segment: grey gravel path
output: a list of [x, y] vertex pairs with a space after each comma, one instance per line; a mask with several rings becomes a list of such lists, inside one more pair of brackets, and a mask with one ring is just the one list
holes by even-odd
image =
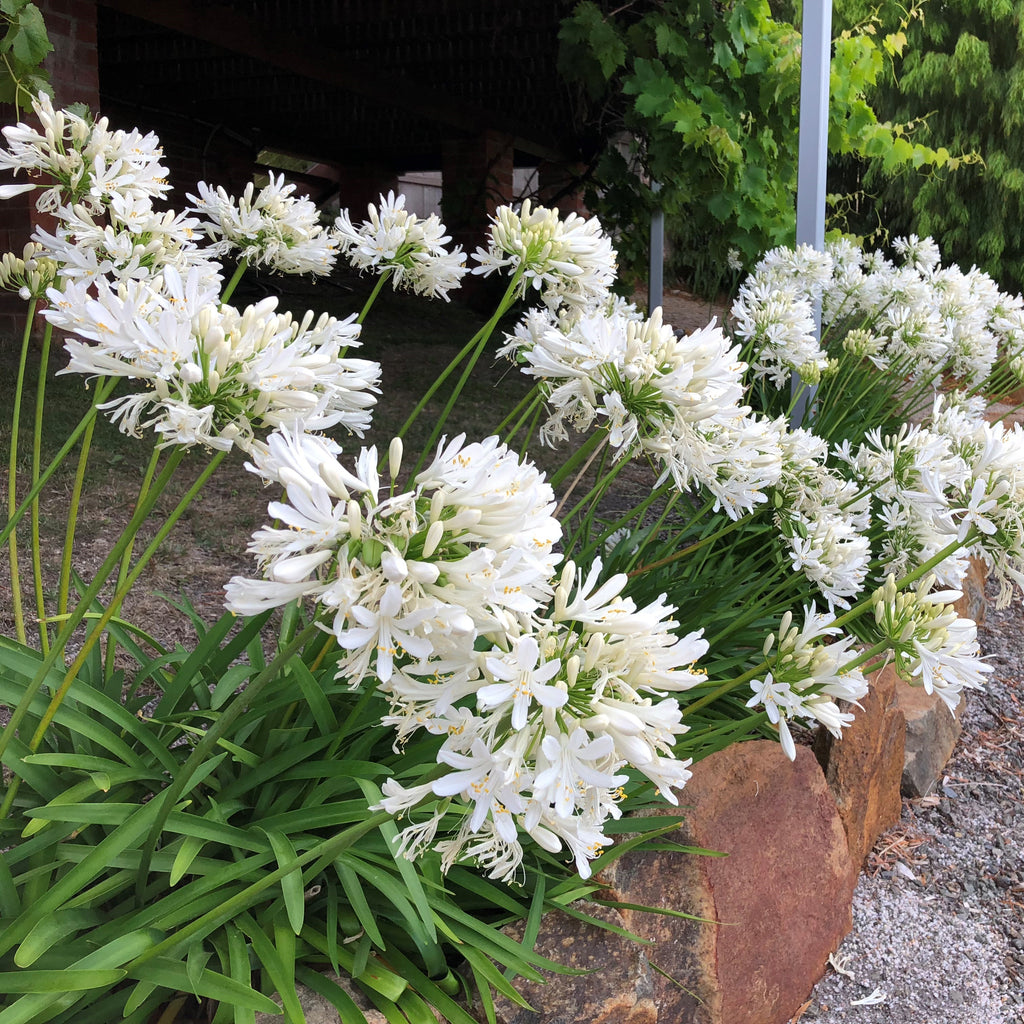
[[985, 692], [969, 694], [963, 734], [933, 795], [904, 803], [901, 824], [881, 838], [857, 887], [853, 904], [854, 927], [834, 959], [848, 975], [830, 968], [798, 1019], [802, 1024], [1020, 1024], [1024, 1019], [1024, 612], [1020, 601], [999, 612], [991, 605], [979, 636], [988, 660], [996, 667]]

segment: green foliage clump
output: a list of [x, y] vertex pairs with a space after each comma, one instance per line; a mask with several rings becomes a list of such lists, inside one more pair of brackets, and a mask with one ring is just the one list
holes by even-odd
[[14, 103], [17, 107], [28, 109], [31, 99], [41, 91], [49, 91], [46, 74], [39, 66], [53, 48], [49, 41], [41, 13], [36, 5], [25, 0], [0, 0], [0, 32], [4, 33], [0, 41], [0, 103]]
[[[877, 80], [870, 99], [881, 116], [918, 125], [914, 140], [927, 144], [938, 137], [957, 151], [976, 151], [982, 158], [953, 176], [936, 166], [890, 176], [873, 167], [856, 169], [865, 190], [876, 198], [881, 221], [892, 234], [913, 232], [934, 237], [944, 252], [963, 265], [977, 264], [1007, 288], [1017, 291], [1024, 283], [1024, 140], [1020, 134], [1024, 118], [1024, 3], [1007, 0], [951, 0], [942, 4], [927, 4], [906, 29], [907, 49], [900, 75]], [[846, 0], [837, 5], [837, 17], [849, 21], [862, 17], [864, 5]], [[887, 2], [876, 13], [882, 24], [891, 25], [902, 16], [899, 4]], [[863, 216], [850, 222], [861, 233], [871, 229]]]
[[[618, 5], [582, 0], [562, 25], [560, 66], [565, 77], [578, 85], [611, 142], [597, 164], [588, 203], [616, 233], [620, 261], [626, 270], [642, 273], [647, 259], [646, 223], [655, 204], [665, 210], [673, 249], [672, 268], [704, 292], [714, 291], [726, 278], [729, 249], [749, 266], [763, 250], [794, 241], [798, 145], [801, 36], [794, 24], [774, 15], [767, 0], [736, 0], [727, 4], [696, 0]], [[835, 42], [831, 76], [829, 150], [877, 161], [887, 173], [900, 167], [947, 166], [956, 162], [945, 147], [932, 148], [907, 137], [906, 126], [880, 121], [866, 97], [908, 42], [902, 27], [883, 34], [873, 24], [864, 30], [844, 32]]]

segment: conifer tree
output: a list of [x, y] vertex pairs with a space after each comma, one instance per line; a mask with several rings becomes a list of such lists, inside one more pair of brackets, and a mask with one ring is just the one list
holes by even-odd
[[[879, 82], [870, 99], [880, 119], [919, 123], [913, 140], [932, 146], [939, 140], [953, 152], [976, 152], [981, 158], [956, 168], [908, 170], [892, 175], [871, 167], [862, 175], [865, 192], [876, 199], [877, 221], [870, 202], [863, 205], [857, 228], [863, 233], [880, 223], [889, 234], [932, 235], [945, 257], [968, 267], [975, 263], [1012, 292], [1024, 288], [1024, 3], [1019, 0], [945, 0], [926, 3], [907, 29], [908, 44], [898, 73]], [[837, 0], [835, 28], [855, 23], [865, 15], [867, 6], [862, 0]], [[885, 32], [901, 14], [901, 7], [891, 0], [877, 11]]]

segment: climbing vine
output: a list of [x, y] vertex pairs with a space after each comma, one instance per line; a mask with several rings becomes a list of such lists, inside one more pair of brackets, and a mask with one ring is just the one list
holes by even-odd
[[[603, 136], [612, 140], [596, 163], [588, 202], [617, 233], [618, 250], [627, 270], [646, 266], [646, 223], [655, 202], [666, 211], [673, 250], [673, 266], [701, 290], [715, 290], [728, 273], [727, 258], [749, 265], [765, 248], [794, 242], [797, 171], [801, 35], [792, 20], [774, 14], [767, 0], [668, 0], [630, 3], [582, 0], [562, 24], [560, 64], [563, 75], [576, 87], [590, 117], [600, 120]], [[867, 98], [869, 91], [907, 48], [906, 20], [883, 33], [875, 20], [839, 34], [833, 45], [828, 147], [835, 154], [856, 154], [890, 173], [901, 167], [955, 167], [962, 158], [942, 146], [930, 147], [911, 137], [908, 126], [880, 120]]]

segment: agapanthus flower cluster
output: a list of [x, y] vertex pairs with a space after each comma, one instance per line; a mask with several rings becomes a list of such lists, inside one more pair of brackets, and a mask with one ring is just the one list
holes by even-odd
[[791, 761], [796, 757], [795, 745], [787, 722], [797, 720], [810, 725], [822, 724], [833, 736], [840, 738], [842, 729], [853, 723], [853, 713], [839, 709], [837, 699], [854, 704], [867, 694], [868, 684], [863, 674], [855, 664], [857, 652], [851, 650], [857, 639], [833, 624], [834, 614], [817, 612], [813, 604], [804, 610], [803, 628], [795, 627], [791, 611], [784, 614], [777, 634], [769, 634], [762, 649], [768, 670], [750, 682], [753, 695], [747, 703], [748, 707], [763, 706], [770, 722], [778, 728], [781, 745]]
[[340, 425], [360, 435], [368, 426], [380, 375], [377, 362], [340, 357], [340, 352], [358, 343], [358, 325], [310, 313], [297, 323], [290, 313], [277, 313], [275, 296], [242, 310], [219, 303], [219, 278], [211, 277], [206, 268], [194, 268], [184, 277], [169, 266], [157, 278], [112, 283], [105, 278], [69, 282], [63, 291], [51, 288], [46, 316], [55, 326], [75, 336], [65, 342], [71, 361], [64, 371], [145, 381], [145, 390], [118, 397], [102, 406], [124, 432], [138, 436], [142, 426], [151, 426], [162, 438], [161, 445], [202, 445], [221, 450], [252, 445], [255, 430], [302, 422], [310, 431]]
[[[42, 192], [35, 205], [57, 219], [53, 232], [38, 224], [33, 233], [37, 259], [44, 257], [55, 265], [54, 280], [143, 279], [159, 275], [169, 266], [184, 274], [194, 267], [206, 267], [211, 279], [220, 272], [209, 253], [198, 246], [197, 220], [171, 211], [157, 212], [152, 205], [168, 192], [164, 168], [158, 163], [161, 153], [156, 135], [109, 130], [105, 118], [95, 122], [70, 110], [54, 110], [48, 98], [40, 95], [33, 107], [42, 125], [41, 133], [22, 124], [5, 130], [12, 150], [0, 152], [0, 166], [45, 175], [56, 182]], [[0, 198], [38, 187], [31, 184], [0, 187]]]
[[[440, 852], [444, 868], [461, 859], [473, 859], [497, 878], [513, 879], [523, 857], [521, 832], [552, 853], [568, 850], [581, 877], [589, 877], [591, 863], [611, 841], [603, 828], [609, 818], [619, 818], [624, 786], [633, 774], [647, 778], [671, 804], [690, 776], [689, 761], [674, 756], [675, 741], [686, 731], [676, 693], [689, 689], [705, 679], [694, 663], [708, 648], [699, 631], [677, 638], [664, 596], [642, 609], [620, 594], [627, 577], [618, 575], [599, 585], [600, 561], [584, 574], [568, 561], [558, 581], [552, 612], [536, 618], [528, 632], [502, 640], [477, 656], [471, 679], [474, 690], [462, 705], [429, 708], [421, 696], [415, 721], [400, 699], [391, 720], [407, 729], [412, 725], [446, 737], [437, 759], [452, 770], [432, 782], [409, 788], [389, 779], [381, 806], [397, 815], [408, 811], [415, 820], [402, 831], [402, 851], [411, 858], [430, 845]], [[417, 813], [416, 806], [430, 795], [460, 800], [461, 822], [454, 835], [438, 837], [438, 829], [454, 809], [446, 804]]]
[[616, 253], [596, 218], [584, 218], [572, 213], [562, 217], [557, 210], [533, 205], [526, 199], [518, 212], [509, 206], [500, 207], [492, 218], [487, 248], [478, 249], [475, 254], [478, 265], [473, 270], [474, 274], [488, 275], [496, 271], [508, 269], [511, 273], [520, 275], [518, 295], [523, 296], [530, 287], [536, 290], [547, 308], [555, 310], [564, 305], [578, 310], [604, 302], [615, 277]]
[[389, 781], [383, 805], [394, 813], [412, 808], [428, 795], [458, 800], [465, 813], [457, 829], [438, 829], [451, 808], [448, 804], [406, 829], [402, 843], [409, 857], [435, 844], [447, 865], [471, 856], [500, 878], [512, 877], [522, 859], [521, 831], [549, 850], [569, 848], [581, 873], [608, 841], [602, 823], [617, 814], [626, 764], [653, 781], [670, 800], [689, 774], [672, 753], [673, 742], [684, 729], [678, 701], [665, 695], [703, 681], [691, 664], [707, 650], [698, 634], [677, 638], [663, 598], [640, 610], [622, 594], [624, 575], [599, 584], [600, 562], [584, 578], [571, 563], [555, 575], [560, 526], [552, 516], [555, 495], [541, 475], [494, 438], [470, 444], [461, 436], [441, 444], [432, 463], [399, 492], [395, 483], [402, 447], [396, 442], [389, 451], [392, 485], [382, 490], [375, 448], [361, 451], [350, 470], [342, 466], [333, 442], [298, 432], [280, 431], [254, 448], [252, 470], [285, 490], [284, 500], [267, 506], [279, 524], [255, 532], [250, 548], [263, 569], [263, 579], [234, 578], [227, 587], [227, 607], [244, 615], [301, 598], [316, 604], [343, 652], [336, 673], [355, 686], [367, 678], [387, 699], [399, 746], [420, 729], [447, 737], [437, 759], [452, 770], [430, 784], [409, 790]]
[[777, 387], [782, 387], [794, 371], [809, 383], [816, 383], [828, 366], [828, 356], [819, 345], [814, 315], [815, 305], [820, 303], [833, 268], [831, 257], [803, 244], [795, 249], [778, 248], [766, 253], [741, 285], [731, 311], [735, 334], [752, 347], [754, 357], [751, 365], [755, 379], [766, 378]]
[[111, 196], [102, 216], [94, 214], [85, 204], [77, 203], [70, 207], [60, 207], [56, 212], [58, 223], [54, 233], [37, 226], [33, 236], [42, 246], [47, 255], [59, 265], [61, 278], [79, 280], [145, 278], [158, 275], [170, 266], [184, 275], [193, 267], [207, 267], [210, 274], [219, 273], [219, 267], [210, 261], [210, 253], [199, 246], [198, 219], [169, 210], [157, 213], [148, 198], [132, 198], [116, 194]]
[[835, 452], [870, 498], [877, 518], [884, 528], [877, 543], [881, 574], [901, 575], [932, 560], [952, 545], [956, 549], [935, 565], [933, 571], [942, 586], [958, 590], [962, 586], [970, 557], [980, 558], [1000, 583], [1000, 604], [1008, 602], [1013, 584], [1024, 587], [1024, 476], [1024, 433], [1019, 426], [1008, 428], [1000, 423], [990, 424], [979, 417], [979, 401], [939, 395], [927, 424], [905, 425], [893, 434], [883, 435], [877, 428], [868, 432], [863, 443], [855, 448], [846, 443]]
[[54, 261], [43, 255], [43, 248], [39, 243], [29, 242], [25, 246], [20, 257], [12, 253], [4, 254], [0, 259], [0, 289], [16, 292], [24, 301], [43, 298], [57, 277], [58, 266]]
[[540, 473], [493, 438], [469, 444], [462, 435], [441, 445], [433, 462], [416, 476], [410, 489], [396, 493], [394, 484], [382, 495], [375, 448], [361, 450], [351, 471], [338, 462], [336, 445], [324, 438], [284, 430], [254, 447], [252, 469], [266, 480], [285, 487], [285, 500], [271, 504], [268, 511], [284, 525], [257, 531], [249, 548], [262, 567], [265, 580], [234, 579], [229, 586], [229, 608], [246, 613], [303, 596], [330, 610], [338, 642], [348, 653], [338, 670], [356, 684], [371, 671], [386, 684], [398, 670], [417, 672], [416, 666], [468, 655], [477, 635], [493, 630], [512, 634], [551, 597], [550, 576], [560, 557], [552, 551], [562, 532], [553, 516], [554, 494]]
[[0, 149], [0, 168], [48, 179], [40, 184], [31, 182], [0, 186], [0, 198], [8, 198], [23, 192], [42, 190], [35, 203], [39, 210], [54, 213], [60, 208], [80, 204], [92, 214], [102, 213], [114, 195], [136, 200], [160, 197], [167, 192], [166, 169], [160, 162], [162, 152], [157, 137], [151, 133], [142, 134], [136, 130], [111, 132], [106, 117], [95, 121], [70, 110], [55, 110], [49, 97], [41, 92], [32, 103], [33, 110], [41, 125], [39, 130], [22, 122], [2, 129], [9, 149]]
[[972, 620], [959, 617], [951, 604], [962, 596], [958, 590], [934, 591], [935, 577], [925, 577], [914, 591], [898, 591], [893, 576], [889, 576], [884, 584], [872, 594], [875, 608], [874, 623], [878, 636], [889, 643], [897, 670], [902, 677], [932, 693], [938, 694], [953, 713], [957, 710], [964, 688], [982, 688], [985, 676], [994, 670], [981, 659], [976, 626]]
[[285, 182], [284, 175], [269, 173], [269, 183], [258, 191], [251, 181], [237, 199], [220, 186], [214, 188], [205, 182], [197, 183], [198, 195], [188, 195], [194, 210], [206, 219], [203, 227], [212, 242], [207, 251], [214, 256], [231, 254], [253, 266], [284, 274], [326, 276], [332, 272], [337, 258], [337, 245], [334, 235], [321, 224], [318, 207], [307, 197], [295, 197], [295, 184]]
[[[860, 337], [862, 353], [855, 344], [842, 347], [868, 358], [876, 365], [922, 381], [946, 372], [972, 386], [986, 379], [998, 357], [1016, 358], [1024, 343], [1024, 318], [1020, 302], [1000, 291], [989, 276], [975, 268], [965, 273], [955, 266], [942, 268], [934, 241], [911, 236], [894, 240], [894, 248], [903, 261], [898, 266], [879, 253], [863, 253], [846, 240], [826, 245], [826, 252], [810, 257], [804, 249], [776, 249], [765, 256], [742, 286], [732, 310], [737, 335], [750, 344], [755, 375], [781, 388], [794, 372], [813, 385], [822, 374], [835, 370], [829, 354], [833, 344], [841, 345], [848, 329], [868, 332]], [[813, 324], [813, 309], [821, 303], [821, 343]]]
[[744, 364], [737, 359], [738, 351], [715, 323], [681, 338], [662, 319], [660, 307], [647, 319], [632, 308], [615, 304], [564, 318], [542, 311], [530, 311], [510, 335], [500, 353], [515, 359], [524, 373], [540, 381], [550, 414], [540, 433], [548, 445], [567, 441], [570, 429], [584, 432], [598, 425], [608, 430], [608, 442], [617, 457], [649, 457], [683, 490], [700, 483], [708, 487], [731, 516], [765, 501], [765, 489], [777, 479], [780, 466], [777, 437], [742, 404]]
[[856, 483], [847, 479], [828, 465], [828, 444], [810, 431], [798, 428], [787, 431], [783, 423], [778, 423], [783, 470], [772, 496], [776, 521], [790, 553], [791, 564], [811, 581], [831, 606], [849, 607], [849, 603], [861, 590], [867, 575], [871, 552], [866, 530], [869, 524], [869, 502]]
[[443, 223], [433, 214], [424, 219], [405, 210], [405, 196], [389, 192], [387, 196], [381, 196], [379, 206], [368, 204], [368, 219], [355, 228], [347, 210], [341, 212], [334, 225], [339, 249], [355, 269], [379, 274], [389, 273], [394, 290], [408, 290], [418, 294], [447, 299], [449, 291], [459, 287], [467, 270], [461, 246], [449, 251], [445, 248], [451, 240]]
[[[928, 495], [935, 502], [935, 528], [949, 533], [966, 544], [965, 555], [979, 558], [994, 575], [1000, 586], [999, 603], [1004, 606], [1009, 602], [1014, 584], [1024, 591], [1024, 430], [1018, 423], [1011, 427], [957, 414], [954, 409], [946, 413], [937, 402], [937, 412], [933, 419], [932, 430], [949, 443], [953, 465], [966, 467], [966, 473], [946, 478], [932, 471], [924, 480]], [[937, 500], [941, 494], [946, 506], [940, 512]]]

